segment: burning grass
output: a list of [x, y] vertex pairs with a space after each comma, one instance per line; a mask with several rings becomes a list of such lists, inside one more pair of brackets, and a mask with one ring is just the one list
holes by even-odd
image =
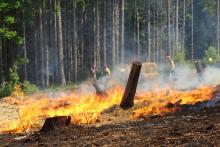
[[[39, 129], [42, 125], [44, 119], [48, 117], [61, 116], [71, 116], [72, 118], [71, 122], [74, 124], [93, 124], [99, 122], [103, 111], [115, 105], [119, 104], [123, 95], [124, 90], [120, 87], [116, 87], [107, 91], [108, 95], [107, 97], [103, 96], [98, 96], [95, 94], [83, 94], [79, 95], [75, 92], [70, 93], [59, 98], [55, 99], [48, 98], [44, 95], [37, 95], [30, 97], [26, 97], [21, 100], [16, 102], [18, 106], [19, 110], [17, 114], [19, 117], [15, 120], [0, 120], [0, 132], [5, 133], [21, 133], [25, 131], [31, 131]], [[194, 104], [198, 102], [202, 102], [211, 99], [213, 96], [213, 87], [203, 87], [190, 91], [179, 91], [167, 89], [165, 90], [159, 90], [156, 92], [138, 92], [135, 100], [135, 104], [141, 107], [135, 107], [135, 109], [130, 115], [130, 119], [137, 119], [147, 115], [163, 115], [167, 113], [178, 111], [178, 107], [167, 107], [167, 103], [174, 103], [179, 102], [179, 104]], [[15, 97], [19, 97], [19, 92], [17, 92]], [[129, 119], [127, 118], [121, 118], [124, 119]]]

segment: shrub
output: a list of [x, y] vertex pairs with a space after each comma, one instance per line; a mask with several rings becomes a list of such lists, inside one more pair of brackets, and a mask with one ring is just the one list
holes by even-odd
[[32, 84], [28, 81], [24, 81], [24, 83], [22, 85], [22, 90], [23, 90], [25, 94], [32, 94], [37, 92], [38, 91], [38, 87], [36, 85]]
[[26, 94], [31, 94], [37, 91], [37, 86], [30, 84], [30, 82], [26, 81], [23, 82], [25, 83], [20, 83], [20, 78], [18, 74], [18, 69], [20, 65], [27, 64], [28, 62], [29, 61], [25, 58], [18, 58], [15, 62], [13, 66], [9, 70], [9, 81], [4, 83], [1, 85], [0, 86], [0, 98], [6, 97], [9, 96], [14, 92], [17, 85], [22, 85], [22, 89], [25, 93]]

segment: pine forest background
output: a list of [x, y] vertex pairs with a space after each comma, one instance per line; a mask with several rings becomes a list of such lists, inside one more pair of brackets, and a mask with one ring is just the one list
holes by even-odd
[[111, 67], [124, 63], [129, 63], [134, 60], [163, 63], [167, 53], [175, 57], [180, 51], [186, 55], [186, 60], [192, 61], [203, 58], [206, 50], [210, 47], [216, 48], [218, 55], [220, 46], [219, 3], [220, 0], [0, 0], [0, 83], [10, 80], [10, 71], [15, 63], [20, 59], [24, 59], [26, 63], [19, 68], [19, 75], [22, 81], [27, 80], [39, 86], [44, 87], [56, 84], [76, 83], [89, 77], [91, 67], [95, 65], [101, 70], [105, 63]]

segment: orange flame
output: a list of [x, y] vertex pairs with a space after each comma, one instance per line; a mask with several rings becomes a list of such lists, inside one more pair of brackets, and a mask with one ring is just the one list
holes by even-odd
[[[119, 104], [122, 98], [123, 94], [123, 88], [118, 87], [108, 90], [108, 97], [100, 97], [95, 94], [87, 95], [89, 94], [78, 95], [74, 92], [70, 94], [57, 99], [53, 99], [47, 98], [43, 95], [38, 95], [37, 98], [27, 97], [18, 103], [19, 107], [18, 118], [15, 120], [0, 120], [0, 132], [5, 133], [18, 133], [26, 131], [30, 131], [34, 128], [38, 128], [45, 118], [49, 117], [60, 116], [72, 116], [72, 123], [79, 124], [91, 124], [97, 122], [101, 116], [100, 115], [102, 111], [112, 106], [112, 105]], [[175, 107], [174, 109], [169, 109], [165, 107], [167, 103], [174, 103], [181, 99], [181, 104], [195, 104], [196, 102], [208, 100], [208, 99], [212, 98], [213, 87], [205, 87], [186, 92], [182, 92], [173, 90], [160, 90], [159, 92], [155, 92], [137, 93], [137, 97], [134, 104], [143, 103], [144, 107], [136, 109], [131, 115], [131, 119], [135, 119], [139, 118], [144, 115], [157, 114], [161, 115], [165, 113], [176, 111]], [[18, 95], [20, 93], [15, 93]]]

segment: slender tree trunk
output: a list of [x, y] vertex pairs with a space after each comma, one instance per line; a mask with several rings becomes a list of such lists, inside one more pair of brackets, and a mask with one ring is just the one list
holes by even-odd
[[115, 36], [116, 32], [115, 31], [115, 0], [112, 0], [112, 65], [116, 65], [116, 51], [115, 40]]
[[76, 0], [74, 0], [73, 9], [73, 34], [74, 32], [73, 41], [73, 49], [74, 57], [73, 55], [74, 59], [74, 82], [77, 82], [78, 76], [78, 53], [77, 38], [77, 26], [76, 21], [77, 23], [76, 7]]
[[44, 40], [43, 35], [44, 37], [43, 30], [43, 15], [42, 4], [39, 8], [39, 29], [40, 33], [39, 31], [40, 37], [39, 35], [40, 39], [40, 66], [41, 64], [40, 69], [41, 70], [40, 77], [40, 83], [42, 84], [40, 84], [43, 88], [45, 85], [45, 73], [44, 68], [45, 70], [44, 65], [44, 60], [45, 62], [44, 57]]
[[151, 0], [148, 0], [148, 11], [147, 9], [148, 13], [148, 60], [150, 63], [151, 59], [151, 12], [150, 8]]
[[191, 44], [191, 60], [194, 61], [194, 3], [193, 5], [194, 1], [192, 0], [191, 3], [192, 1], [191, 7], [192, 19], [191, 24], [192, 22], [191, 27], [191, 34], [192, 32], [191, 37], [191, 41], [192, 39]]
[[171, 30], [170, 23], [170, 0], [167, 0], [167, 13], [168, 27], [168, 53], [171, 54], [172, 53], [171, 48], [171, 32], [170, 28]]
[[[23, 25], [22, 23], [23, 27], [23, 43], [24, 57], [25, 58], [27, 59], [27, 55], [26, 40], [26, 30], [25, 15], [25, 10], [23, 7]], [[24, 67], [24, 79], [27, 80], [27, 64], [25, 64]], [[24, 0], [22, 2], [24, 5]]]
[[220, 39], [220, 27], [219, 29], [220, 25], [219, 27], [220, 23], [220, 15], [219, 17], [220, 11], [219, 13], [220, 4], [219, 0], [217, 0], [217, 42], [218, 56], [220, 52], [220, 41], [219, 43]]
[[2, 45], [2, 39], [0, 36], [0, 85], [3, 81], [3, 59], [2, 56], [3, 58], [2, 53], [2, 48], [3, 50]]
[[64, 71], [64, 51], [63, 44], [62, 29], [62, 24], [61, 13], [61, 9], [60, 0], [58, 0], [57, 3], [58, 9], [57, 7], [58, 11], [57, 9], [58, 29], [57, 27], [58, 31], [57, 29], [58, 33], [58, 58], [59, 56], [58, 60], [59, 59], [58, 63], [59, 75], [60, 84], [64, 85], [65, 84], [66, 84], [65, 76]]
[[137, 8], [136, 15], [137, 29], [137, 49], [138, 61], [140, 61], [141, 57], [140, 43], [140, 28], [139, 15], [139, 11]]
[[179, 2], [178, 1], [180, 0], [176, 0], [176, 44], [175, 42], [176, 46], [176, 51], [178, 49], [179, 45]]
[[185, 49], [185, 32], [186, 22], [186, 18], [185, 20], [186, 16], [186, 0], [183, 0], [183, 42], [182, 40], [183, 46], [184, 51]]
[[47, 28], [48, 24], [47, 26], [48, 22], [48, 16], [46, 10], [46, 3], [44, 0], [43, 4], [44, 12], [43, 10], [44, 18], [44, 51], [45, 49], [44, 54], [45, 58], [43, 59], [45, 59], [44, 64], [45, 70], [44, 68], [45, 74], [45, 86], [49, 86], [49, 54], [48, 39], [48, 26]]
[[104, 58], [103, 56], [104, 60], [104, 64], [107, 64], [107, 49], [106, 51], [107, 47], [106, 41], [107, 37], [106, 39], [107, 35], [107, 27], [106, 23], [107, 11], [107, 2], [105, 1], [103, 1], [104, 7], [103, 22], [103, 54]]
[[96, 52], [96, 58], [97, 66], [100, 70], [101, 66], [101, 65], [100, 61], [101, 63], [100, 58], [100, 24], [99, 9], [99, 0], [96, 0], [96, 6], [95, 10], [96, 14], [95, 13], [96, 17], [96, 38], [95, 36], [96, 40], [96, 50], [95, 48]]
[[125, 62], [125, 58], [124, 43], [124, 19], [125, 21], [124, 14], [124, 9], [125, 1], [124, 0], [120, 0], [120, 19], [119, 17], [120, 23], [120, 39], [119, 44], [120, 42], [121, 57], [121, 63], [124, 63]]
[[133, 51], [134, 59], [137, 54], [136, 49], [137, 51], [136, 47], [137, 43], [137, 37], [136, 39], [137, 35], [137, 9], [136, 11], [137, 7], [137, 0], [134, 0], [133, 3]]

